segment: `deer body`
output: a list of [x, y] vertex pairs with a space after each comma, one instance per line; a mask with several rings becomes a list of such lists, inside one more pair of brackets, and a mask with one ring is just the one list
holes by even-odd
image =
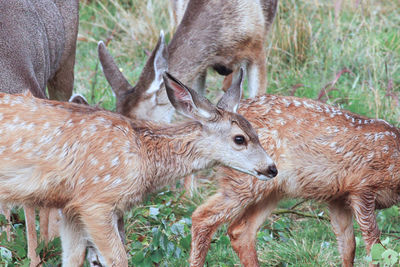
[[[85, 249], [88, 242], [93, 245], [102, 257], [106, 266], [128, 266], [123, 244], [120, 239], [117, 223], [124, 211], [141, 200], [147, 194], [191, 172], [209, 167], [220, 162], [265, 179], [273, 178], [277, 174], [274, 164], [262, 148], [254, 131], [246, 120], [232, 111], [238, 104], [240, 97], [239, 91], [230, 91], [220, 101], [217, 107], [184, 86], [172, 77], [164, 76], [169, 98], [176, 109], [187, 116], [195, 119], [184, 124], [163, 126], [138, 120], [134, 121], [117, 114], [83, 105], [36, 99], [28, 96], [0, 94], [0, 150], [2, 158], [0, 165], [0, 202], [20, 205], [59, 208], [63, 211], [61, 232], [64, 266], [79, 266], [83, 264]], [[247, 143], [237, 144], [237, 135]], [[254, 155], [251, 160], [243, 162], [249, 155]], [[49, 119], [48, 114], [52, 114], [53, 119]], [[226, 158], [225, 153], [232, 155]]]
[[258, 266], [256, 247], [256, 232], [281, 199], [290, 197], [319, 200], [328, 203], [332, 227], [337, 237], [339, 250], [344, 266], [352, 266], [354, 261], [355, 243], [352, 218], [355, 218], [361, 229], [368, 254], [372, 245], [379, 240], [379, 230], [377, 226], [374, 211], [379, 208], [386, 208], [400, 202], [400, 130], [381, 120], [367, 118], [312, 100], [280, 96], [266, 95], [243, 101], [239, 112], [248, 118], [258, 132], [262, 145], [275, 161], [280, 172], [277, 178], [267, 183], [262, 183], [231, 170], [223, 169], [218, 192], [210, 198], [193, 213], [191, 262], [191, 266], [203, 266], [212, 235], [222, 223], [229, 222], [228, 232], [233, 247], [244, 266]]
[[[55, 1], [45, 0], [28, 0], [14, 1], [0, 0], [0, 92], [19, 93], [30, 90], [33, 95], [40, 98], [46, 98], [46, 84], [49, 94], [49, 98], [67, 101], [73, 90], [75, 54], [78, 29], [78, 0]], [[26, 228], [28, 244], [28, 256], [31, 261], [30, 266], [37, 266], [41, 261], [36, 254], [37, 240], [35, 222], [35, 212], [34, 207], [25, 207]], [[56, 221], [58, 220], [57, 211], [53, 210], [41, 209], [40, 214], [40, 230], [41, 236], [46, 242], [58, 233]], [[8, 218], [10, 213], [7, 207], [3, 206], [3, 212]], [[8, 238], [11, 232], [8, 230]]]

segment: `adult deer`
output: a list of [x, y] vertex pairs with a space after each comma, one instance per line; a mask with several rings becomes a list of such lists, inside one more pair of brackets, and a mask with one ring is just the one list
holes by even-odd
[[[235, 81], [239, 75], [239, 66], [246, 66], [249, 82], [249, 95], [254, 96], [259, 93], [263, 93], [265, 87], [266, 69], [264, 45], [267, 32], [275, 16], [277, 5], [277, 0], [252, 1], [248, 0], [221, 1], [215, 0], [208, 1], [200, 0], [193, 0], [188, 3], [184, 16], [168, 46], [169, 59], [168, 64], [169, 72], [200, 93], [204, 95], [206, 73], [207, 67], [213, 67], [220, 73], [226, 75], [236, 69]], [[157, 121], [170, 122], [173, 114], [173, 109], [169, 102], [164, 88], [159, 86], [160, 81], [155, 80], [149, 83], [143, 98], [140, 102], [130, 95], [129, 87], [111, 84], [117, 99], [117, 109], [122, 115]]]
[[[55, 1], [49, 0], [26, 0], [16, 1], [0, 0], [0, 78], [0, 92], [19, 93], [30, 90], [35, 97], [46, 98], [46, 84], [49, 92], [49, 98], [67, 101], [73, 90], [75, 53], [78, 28], [78, 0]], [[37, 240], [35, 225], [35, 214], [34, 207], [25, 207], [25, 212], [28, 246], [28, 256], [31, 260], [31, 266], [36, 266], [41, 262], [36, 254]], [[49, 216], [55, 218], [58, 212], [54, 211], [49, 215], [49, 210], [41, 210], [40, 223], [41, 237], [46, 241], [56, 234], [57, 230], [53, 223], [49, 225]], [[9, 211], [8, 207], [3, 206], [3, 211], [9, 218]], [[11, 232], [8, 231], [8, 238]]]
[[319, 200], [328, 203], [332, 227], [336, 235], [343, 266], [353, 266], [355, 251], [355, 241], [352, 218], [355, 218], [361, 229], [368, 254], [373, 244], [379, 242], [379, 231], [374, 213], [376, 209], [386, 208], [400, 202], [400, 131], [382, 120], [366, 118], [335, 107], [311, 100], [292, 97], [265, 95], [242, 101], [239, 113], [248, 118], [257, 131], [262, 145], [275, 161], [279, 170], [279, 175], [273, 180], [267, 183], [263, 183], [244, 175], [228, 169], [223, 169], [218, 192], [197, 208], [192, 217], [192, 245], [190, 259], [191, 266], [203, 266], [213, 233], [223, 223], [229, 223], [228, 232], [233, 248], [244, 266], [259, 266], [256, 250], [256, 234], [260, 226], [271, 213], [281, 199], [290, 197]]
[[2, 158], [0, 165], [0, 202], [32, 206], [59, 208], [63, 211], [61, 234], [63, 250], [63, 266], [82, 266], [85, 248], [88, 241], [96, 248], [107, 266], [127, 266], [127, 258], [116, 225], [123, 212], [142, 200], [145, 195], [158, 189], [191, 172], [210, 167], [219, 163], [253, 175], [262, 180], [267, 180], [277, 175], [277, 171], [273, 162], [261, 146], [256, 133], [246, 119], [234, 111], [238, 108], [242, 87], [235, 85], [227, 91], [216, 106], [168, 74], [164, 74], [164, 81], [169, 99], [177, 111], [190, 118], [189, 122], [171, 125], [162, 125], [140, 120], [131, 120], [118, 114], [83, 105], [38, 99], [21, 95], [0, 94], [0, 151]]

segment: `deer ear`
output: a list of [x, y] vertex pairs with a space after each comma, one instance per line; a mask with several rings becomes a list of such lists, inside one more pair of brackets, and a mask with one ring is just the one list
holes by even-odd
[[168, 53], [166, 43], [165, 45], [164, 33], [162, 30], [160, 33], [159, 39], [155, 48], [153, 52], [154, 55], [153, 60], [154, 80], [146, 91], [147, 94], [152, 94], [160, 90], [163, 80], [163, 76], [164, 72], [168, 71]]
[[103, 72], [115, 95], [118, 99], [123, 93], [133, 88], [126, 79], [119, 69], [113, 58], [106, 48], [105, 44], [101, 40], [98, 44], [98, 54], [100, 62], [102, 66]]
[[163, 76], [166, 89], [168, 97], [171, 103], [177, 111], [189, 118], [200, 120], [210, 120], [216, 115], [215, 111], [215, 107], [205, 98], [201, 96], [191, 89], [187, 87], [170, 74], [166, 72]]
[[[237, 112], [242, 93], [243, 73], [244, 72], [243, 68], [240, 68], [239, 73], [235, 79], [233, 80], [231, 85], [219, 101], [217, 105], [217, 107], [227, 111], [233, 112]], [[236, 76], [235, 74], [234, 77]]]
[[74, 94], [74, 96], [73, 94], [69, 100], [69, 102], [77, 103], [78, 104], [89, 105], [88, 102], [84, 96], [80, 94]]

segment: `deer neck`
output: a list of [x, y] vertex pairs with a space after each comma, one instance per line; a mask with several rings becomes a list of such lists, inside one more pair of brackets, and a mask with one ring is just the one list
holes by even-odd
[[144, 144], [142, 152], [142, 170], [144, 170], [144, 177], [147, 189], [146, 192], [149, 193], [158, 189], [196, 171], [209, 167], [215, 164], [205, 152], [206, 142], [203, 133], [203, 126], [197, 122], [190, 122], [188, 123], [178, 124], [161, 127], [139, 130], [141, 133], [141, 142]]

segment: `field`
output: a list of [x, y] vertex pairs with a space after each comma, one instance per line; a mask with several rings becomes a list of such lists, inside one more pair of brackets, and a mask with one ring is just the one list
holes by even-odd
[[[384, 119], [400, 127], [400, 0], [344, 0], [340, 13], [335, 13], [334, 5], [337, 0], [280, 0], [278, 14], [271, 29], [266, 42], [268, 83], [266, 93], [313, 98], [369, 117]], [[93, 1], [81, 1], [79, 38], [75, 72], [75, 91], [84, 95], [92, 105], [98, 105], [113, 110], [115, 106], [115, 99], [102, 73], [97, 56], [97, 41], [104, 40], [121, 69], [132, 84], [137, 80], [149, 54], [155, 45], [161, 28], [165, 31], [167, 43], [171, 38], [174, 31], [169, 14], [169, 1], [111, 0]], [[179, 182], [174, 190], [167, 188], [163, 191], [149, 196], [143, 204], [126, 214], [127, 249], [131, 266], [186, 266], [190, 248], [190, 237], [191, 215], [195, 208], [216, 189], [216, 178], [203, 182], [197, 194], [192, 198], [184, 198]], [[315, 202], [298, 200], [284, 200], [258, 233], [258, 254], [262, 266], [338, 266], [341, 262], [334, 235], [330, 226], [326, 206]], [[4, 232], [0, 237], [0, 266], [28, 266], [23, 211], [15, 208], [13, 219], [14, 241], [7, 243]], [[385, 248], [374, 248], [373, 259], [384, 261], [386, 253], [393, 252], [400, 258], [400, 213], [398, 205], [388, 209], [377, 212], [379, 226], [382, 232]], [[238, 258], [231, 248], [225, 226], [215, 234], [207, 259], [207, 266], [240, 266]], [[39, 249], [45, 266], [55, 266], [60, 262], [61, 248], [57, 238], [46, 247], [42, 243]], [[371, 259], [364, 253], [364, 243], [357, 225], [355, 223], [357, 247], [355, 266], [367, 266]], [[215, 102], [223, 79], [210, 70], [207, 82], [207, 95]], [[5, 222], [0, 216], [0, 225]], [[199, 174], [204, 177], [210, 172]]]

